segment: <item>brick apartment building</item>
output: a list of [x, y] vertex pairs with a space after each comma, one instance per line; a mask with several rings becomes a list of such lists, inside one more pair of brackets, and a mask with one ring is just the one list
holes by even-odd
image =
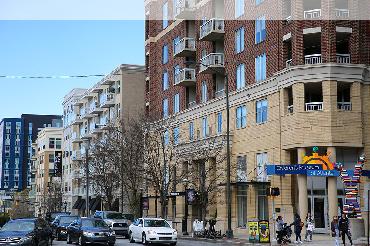
[[[342, 162], [347, 169], [352, 169], [358, 158], [363, 153], [370, 157], [370, 88], [369, 84], [370, 44], [370, 20], [356, 20], [355, 15], [361, 16], [361, 3], [357, 1], [322, 0], [292, 1], [258, 0], [254, 1], [233, 0], [171, 1], [163, 0], [146, 2], [146, 67], [148, 75], [146, 79], [146, 113], [157, 119], [170, 116], [180, 130], [180, 146], [189, 150], [186, 146], [198, 141], [204, 141], [226, 135], [225, 79], [228, 79], [230, 94], [231, 161], [238, 164], [237, 170], [232, 170], [232, 226], [235, 231], [244, 233], [245, 224], [251, 219], [272, 219], [272, 205], [264, 193], [269, 185], [279, 187], [282, 195], [275, 201], [275, 206], [287, 221], [292, 221], [293, 212], [297, 212], [305, 219], [308, 210], [314, 215], [317, 231], [328, 232], [330, 219], [338, 213], [338, 203], [342, 206], [344, 198], [343, 185], [336, 177], [310, 177], [299, 175], [267, 176], [264, 166], [268, 163], [284, 164], [291, 163], [302, 163], [303, 156], [311, 154], [311, 148], [318, 145], [322, 153], [330, 153], [331, 162]], [[207, 214], [208, 219], [217, 211], [218, 229], [226, 230], [226, 196], [220, 194], [216, 204], [211, 207]], [[184, 216], [184, 197], [177, 197], [175, 202], [170, 201], [169, 217], [175, 221], [181, 221]], [[193, 204], [189, 209], [188, 229], [193, 220], [200, 217], [198, 206]], [[367, 211], [365, 204], [369, 178], [364, 178], [367, 182], [361, 185], [361, 208]], [[154, 199], [150, 199], [148, 215], [155, 215]], [[184, 186], [179, 184], [178, 191], [183, 190]], [[183, 160], [188, 163], [198, 160]], [[240, 173], [244, 175], [240, 180]]]

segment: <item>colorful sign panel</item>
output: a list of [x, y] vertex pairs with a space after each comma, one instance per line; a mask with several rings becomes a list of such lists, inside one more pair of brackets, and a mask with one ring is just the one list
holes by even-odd
[[259, 224], [259, 242], [262, 243], [269, 243], [270, 241], [270, 234], [269, 225], [269, 221], [265, 220], [260, 220], [258, 224]]
[[258, 221], [250, 221], [248, 222], [249, 234], [249, 242], [254, 243], [258, 243], [259, 241], [259, 225]]
[[339, 176], [339, 172], [335, 170], [307, 170], [307, 176], [327, 176], [325, 177], [335, 176], [335, 177]]

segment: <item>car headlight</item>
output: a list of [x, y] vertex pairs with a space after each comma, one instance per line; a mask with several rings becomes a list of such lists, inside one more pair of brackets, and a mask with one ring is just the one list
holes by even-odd
[[112, 231], [107, 234], [110, 236], [115, 236], [115, 232], [113, 231]]
[[156, 232], [152, 230], [148, 230], [148, 234], [151, 235], [157, 234], [156, 233]]
[[175, 229], [173, 232], [173, 235], [177, 235], [177, 231]]
[[89, 237], [90, 237], [94, 236], [94, 233], [90, 232], [85, 232], [84, 230], [83, 235]]
[[32, 240], [32, 236], [26, 236], [22, 238], [21, 238], [19, 243], [21, 244], [26, 243]]

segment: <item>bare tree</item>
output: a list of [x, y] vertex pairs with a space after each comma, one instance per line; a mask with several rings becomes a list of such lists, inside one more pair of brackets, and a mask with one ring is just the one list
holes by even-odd
[[29, 192], [27, 189], [20, 192], [15, 193], [14, 196], [14, 201], [11, 208], [10, 213], [10, 218], [14, 219], [19, 218], [25, 218], [32, 217], [32, 212], [30, 211], [29, 198]]

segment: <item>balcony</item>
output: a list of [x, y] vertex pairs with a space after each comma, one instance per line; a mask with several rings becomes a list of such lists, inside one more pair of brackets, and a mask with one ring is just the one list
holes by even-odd
[[93, 134], [99, 134], [103, 132], [103, 130], [101, 126], [97, 124], [96, 124], [94, 128], [92, 129], [91, 129], [90, 133]]
[[200, 28], [200, 40], [203, 41], [209, 41], [222, 40], [224, 37], [225, 31], [225, 27], [224, 20], [220, 19], [210, 19], [210, 20], [203, 24]]
[[175, 9], [175, 18], [178, 19], [190, 19], [194, 18], [194, 15], [196, 7], [196, 1], [194, 0], [183, 0], [179, 1], [175, 1], [177, 2]]
[[78, 135], [75, 131], [74, 133], [73, 131], [71, 139], [72, 141], [72, 143], [80, 143], [84, 141], [78, 136]]
[[98, 102], [94, 102], [91, 106], [90, 109], [90, 113], [93, 114], [99, 114], [103, 112], [103, 110], [104, 109], [100, 108], [100, 104]]
[[336, 10], [335, 8], [335, 14], [336, 18], [341, 19], [345, 19], [349, 18], [349, 10], [347, 9], [341, 9], [337, 8]]
[[351, 102], [338, 102], [338, 109], [342, 111], [350, 111], [352, 110], [352, 106]]
[[80, 136], [81, 134], [81, 139], [85, 140], [90, 139], [93, 137], [90, 131], [86, 130], [88, 129], [86, 127], [85, 130], [82, 132], [81, 132]]
[[195, 39], [193, 38], [186, 38], [188, 37], [184, 38], [174, 45], [174, 57], [185, 57], [194, 56], [196, 51], [196, 46]]
[[350, 54], [336, 54], [337, 63], [346, 64], [347, 64], [351, 63], [351, 59]]
[[314, 111], [323, 111], [323, 102], [309, 102], [311, 103], [306, 103], [305, 106], [305, 111], [309, 112]]
[[224, 74], [225, 70], [224, 54], [222, 53], [212, 53], [208, 55], [201, 59], [200, 73], [209, 74]]
[[79, 125], [83, 123], [83, 119], [82, 119], [81, 115], [76, 115], [73, 121], [72, 120], [72, 125]]
[[306, 55], [305, 58], [305, 64], [308, 65], [318, 64], [322, 63], [322, 55], [320, 54], [313, 54], [311, 55]]
[[195, 69], [187, 68], [183, 68], [179, 73], [175, 75], [175, 85], [188, 87], [191, 86], [195, 86], [196, 82]]
[[215, 98], [217, 98], [225, 96], [225, 89], [221, 89], [221, 90], [215, 92]]
[[72, 153], [71, 157], [72, 161], [81, 161], [82, 159], [81, 155], [82, 156], [80, 151], [72, 151]]
[[310, 10], [304, 11], [304, 19], [316, 19], [321, 17], [321, 9], [314, 9]]
[[115, 105], [115, 94], [113, 93], [108, 93], [103, 96], [103, 101], [102, 99], [100, 106], [102, 107], [100, 108], [105, 108], [114, 107]]
[[292, 59], [290, 59], [286, 61], [286, 68], [290, 68], [292, 65]]

